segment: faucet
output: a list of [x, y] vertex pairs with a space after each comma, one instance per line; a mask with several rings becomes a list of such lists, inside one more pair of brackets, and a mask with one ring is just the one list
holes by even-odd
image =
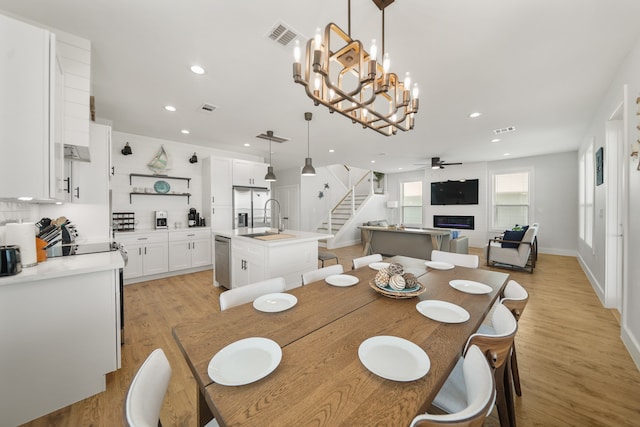
[[278, 213], [277, 226], [278, 234], [283, 231], [284, 231], [284, 226], [281, 220], [281, 208], [279, 203], [276, 199], [272, 198], [269, 198], [265, 203], [264, 209], [265, 213], [265, 219], [266, 217], [266, 211], [268, 203], [271, 201], [275, 202], [278, 208]]

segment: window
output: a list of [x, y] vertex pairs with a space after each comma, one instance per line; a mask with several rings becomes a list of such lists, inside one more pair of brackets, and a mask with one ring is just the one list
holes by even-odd
[[594, 185], [593, 142], [584, 153], [580, 157], [579, 166], [579, 236], [587, 246], [592, 247], [594, 216], [594, 195], [593, 191]]
[[510, 229], [516, 224], [524, 225], [529, 224], [530, 198], [530, 171], [524, 171], [522, 172], [496, 173], [493, 177], [493, 228], [502, 230], [506, 229]]
[[410, 182], [402, 182], [402, 223], [406, 225], [422, 225], [422, 181], [414, 181]]

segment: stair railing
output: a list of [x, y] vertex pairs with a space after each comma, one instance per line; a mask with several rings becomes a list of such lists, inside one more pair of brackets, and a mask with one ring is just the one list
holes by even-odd
[[328, 217], [328, 229], [331, 234], [333, 232], [332, 221], [333, 215], [340, 205], [349, 197], [351, 197], [350, 203], [351, 207], [351, 217], [355, 214], [356, 207], [355, 206], [355, 191], [359, 184], [363, 182], [365, 178], [370, 177], [371, 184], [367, 196], [373, 192], [373, 171], [368, 171], [353, 185], [333, 208], [329, 210]]

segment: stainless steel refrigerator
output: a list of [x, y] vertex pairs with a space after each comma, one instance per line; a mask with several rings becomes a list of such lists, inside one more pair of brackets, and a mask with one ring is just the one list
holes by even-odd
[[271, 202], [265, 211], [265, 205], [270, 196], [270, 191], [265, 188], [242, 187], [233, 186], [233, 228], [248, 227], [271, 227], [271, 206]]

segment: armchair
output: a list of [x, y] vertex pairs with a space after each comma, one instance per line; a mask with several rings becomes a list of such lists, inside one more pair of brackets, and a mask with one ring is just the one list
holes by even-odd
[[[522, 269], [533, 273], [537, 259], [537, 236], [538, 226], [530, 226], [525, 233], [521, 241], [506, 240], [502, 237], [490, 239], [486, 249], [486, 258], [488, 266], [508, 267]], [[503, 243], [511, 243], [513, 247], [503, 247]]]

